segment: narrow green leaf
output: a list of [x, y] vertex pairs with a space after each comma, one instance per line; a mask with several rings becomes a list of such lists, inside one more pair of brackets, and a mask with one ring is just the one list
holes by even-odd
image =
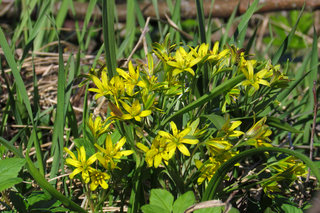
[[65, 207], [76, 212], [81, 212], [85, 213], [87, 212], [71, 200], [70, 199], [66, 197], [54, 188], [39, 172], [36, 168], [31, 160], [28, 155], [30, 154], [28, 152], [26, 155], [27, 168], [29, 172], [42, 189], [45, 190], [52, 196], [58, 200], [60, 200]]
[[135, 37], [136, 24], [135, 19], [136, 21], [135, 14], [135, 1], [127, 1], [126, 8], [127, 8], [126, 13], [127, 11], [126, 18], [126, 23], [125, 30], [126, 30], [125, 37], [125, 41], [127, 38], [128, 42], [125, 51], [127, 54], [128, 55], [130, 54], [133, 48]]
[[301, 133], [303, 132], [296, 129], [290, 125], [286, 122], [282, 121], [278, 118], [269, 116], [267, 116], [267, 120], [266, 123], [271, 126], [276, 127], [278, 129], [279, 129], [290, 132], [295, 133]]
[[305, 2], [304, 5], [301, 10], [297, 20], [294, 26], [291, 30], [287, 37], [286, 37], [272, 59], [272, 64], [275, 65], [277, 64], [281, 56], [285, 53], [290, 42], [294, 36], [294, 34], [296, 30], [301, 17], [305, 7]]
[[238, 35], [233, 38], [236, 40], [237, 47], [241, 48], [243, 45], [247, 31], [248, 24], [253, 14], [257, 9], [257, 8], [259, 1], [260, 0], [255, 0], [250, 6], [247, 10], [242, 16], [241, 20], [238, 26], [237, 31]]
[[224, 46], [226, 43], [227, 42], [228, 34], [232, 25], [234, 22], [235, 17], [238, 10], [238, 9], [240, 2], [239, 0], [239, 2], [235, 8], [234, 9], [229, 19], [228, 20], [225, 31], [226, 31], [223, 35], [221, 39], [220, 49], [221, 51], [221, 48], [224, 48]]
[[[63, 158], [63, 153], [64, 141], [63, 134], [64, 136], [65, 116], [64, 114], [65, 110], [65, 86], [66, 82], [65, 78], [64, 61], [62, 53], [62, 48], [60, 43], [60, 39], [59, 42], [58, 46], [59, 52], [59, 62], [58, 77], [57, 100], [56, 116], [55, 119], [52, 140], [52, 146], [51, 155], [53, 155], [53, 161], [50, 173], [50, 178], [52, 178], [56, 176], [59, 168], [60, 163]], [[52, 182], [53, 184], [56, 182]]]
[[[22, 153], [13, 145], [14, 144], [8, 141], [2, 137], [0, 135], [0, 144], [1, 144], [11, 151], [16, 155], [14, 156], [17, 156], [21, 158], [23, 158], [24, 157]], [[13, 136], [15, 137], [11, 140], [15, 142], [16, 140], [20, 135], [22, 131], [21, 132], [19, 130], [19, 132], [17, 135]]]
[[196, 0], [197, 13], [198, 23], [199, 21], [198, 27], [199, 25], [199, 31], [201, 42], [202, 43], [206, 43], [206, 36], [205, 25], [204, 18], [203, 5], [203, 1], [197, 0]]
[[261, 154], [265, 152], [278, 152], [287, 154], [298, 158], [304, 162], [311, 170], [316, 177], [318, 181], [319, 184], [320, 182], [320, 172], [318, 168], [308, 157], [303, 154], [300, 153], [293, 150], [281, 148], [273, 147], [261, 147], [259, 148], [255, 148], [248, 150], [244, 151], [230, 159], [221, 165], [221, 167], [217, 170], [208, 184], [207, 188], [206, 189], [202, 198], [202, 201], [210, 200], [215, 198], [217, 194], [217, 190], [219, 185], [220, 185], [228, 171], [237, 163], [248, 157]]
[[86, 9], [86, 13], [85, 18], [83, 24], [81, 35], [80, 40], [81, 38], [81, 42], [83, 40], [86, 32], [87, 32], [87, 28], [90, 20], [93, 14], [94, 8], [96, 7], [97, 1], [98, 0], [90, 0], [87, 8]]
[[[173, 8], [172, 15], [172, 21], [177, 24], [178, 27], [181, 28], [180, 21], [180, 12], [181, 4], [181, 0], [177, 0], [175, 3], [174, 10]], [[176, 38], [176, 43], [179, 43], [180, 41], [180, 33], [173, 28], [170, 28], [169, 32], [170, 36], [170, 41], [173, 41], [174, 38]]]
[[115, 46], [116, 44], [114, 26], [114, 11], [115, 5], [114, 0], [103, 0], [102, 8], [103, 28], [103, 34], [105, 50], [106, 59], [108, 74], [109, 78], [111, 79], [116, 72], [116, 68], [117, 64], [116, 59], [116, 51]]
[[318, 42], [317, 33], [314, 25], [313, 41], [311, 55], [310, 67], [311, 71], [310, 74], [307, 79], [307, 87], [309, 88], [308, 92], [309, 96], [309, 100], [307, 103], [306, 107], [306, 111], [310, 111], [313, 109], [314, 105], [314, 97], [312, 87], [313, 89], [313, 81], [316, 81], [316, 85], [318, 85], [317, 79], [319, 63], [318, 54]]
[[30, 119], [33, 123], [33, 115], [30, 102], [28, 96], [27, 91], [21, 76], [16, 62], [10, 48], [8, 44], [5, 36], [2, 30], [2, 28], [0, 28], [0, 45], [4, 53], [6, 59], [8, 63], [16, 82], [16, 84], [26, 107]]
[[[72, 2], [71, 0], [63, 0], [60, 5], [60, 8], [57, 14], [56, 18], [56, 22], [55, 22], [57, 29], [58, 32], [60, 32], [60, 28], [62, 27], [64, 22], [67, 15], [68, 9], [69, 9], [69, 5], [73, 3]], [[49, 38], [49, 42], [53, 41], [54, 37], [57, 34], [53, 31], [51, 31]]]
[[231, 79], [230, 79], [211, 90], [210, 93], [205, 94], [195, 101], [189, 104], [183, 108], [169, 116], [165, 120], [161, 122], [161, 125], [162, 127], [167, 123], [177, 116], [181, 115], [194, 109], [200, 106], [202, 106], [209, 101], [216, 97], [220, 95], [224, 92], [229, 90], [239, 83], [246, 78], [245, 77], [242, 73], [241, 75], [235, 77]]

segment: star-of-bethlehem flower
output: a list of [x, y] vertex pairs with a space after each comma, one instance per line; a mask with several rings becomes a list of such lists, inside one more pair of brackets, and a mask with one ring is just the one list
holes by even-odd
[[254, 66], [256, 63], [256, 61], [254, 60], [248, 60], [242, 59], [243, 62], [241, 63], [245, 66], [242, 66], [241, 70], [244, 74], [245, 75], [247, 80], [243, 81], [242, 84], [244, 86], [250, 85], [254, 88], [250, 90], [250, 94], [252, 94], [256, 91], [259, 90], [259, 86], [260, 84], [263, 85], [270, 87], [270, 83], [266, 80], [263, 78], [267, 78], [271, 76], [272, 76], [272, 71], [271, 71], [267, 69], [263, 69], [255, 74], [254, 73]]
[[78, 155], [78, 159], [75, 155], [75, 154], [65, 147], [64, 150], [72, 157], [66, 159], [66, 163], [72, 166], [76, 167], [69, 177], [73, 180], [74, 176], [81, 172], [82, 174], [82, 178], [86, 184], [87, 183], [90, 181], [90, 177], [89, 172], [96, 170], [92, 167], [90, 165], [94, 163], [96, 160], [97, 159], [96, 154], [92, 155], [87, 161], [86, 158], [86, 154], [84, 146], [81, 146], [80, 149], [77, 149]]
[[121, 138], [119, 142], [114, 146], [112, 142], [111, 137], [110, 135], [107, 135], [105, 143], [105, 148], [103, 148], [97, 144], [93, 144], [101, 151], [97, 153], [97, 158], [99, 161], [103, 166], [105, 168], [109, 170], [114, 170], [112, 169], [116, 168], [117, 162], [119, 162], [122, 156], [127, 156], [132, 154], [134, 152], [131, 150], [120, 150], [126, 142], [126, 138], [125, 137]]
[[174, 69], [172, 73], [173, 76], [175, 76], [182, 72], [186, 71], [193, 75], [194, 76], [195, 74], [192, 68], [195, 65], [202, 60], [200, 59], [202, 58], [194, 58], [193, 53], [191, 50], [188, 54], [184, 49], [185, 48], [180, 47], [176, 52], [174, 57], [175, 61], [171, 60], [172, 61], [167, 61], [167, 64], [173, 67], [174, 67]]
[[107, 184], [106, 180], [110, 179], [110, 175], [104, 172], [102, 172], [99, 170], [95, 170], [90, 173], [91, 182], [90, 186], [90, 190], [93, 191], [100, 185], [103, 189], [107, 189], [108, 188], [108, 184]]
[[106, 124], [106, 122], [102, 122], [102, 120], [100, 116], [97, 116], [93, 121], [93, 117], [92, 113], [89, 117], [88, 125], [87, 125], [92, 133], [94, 137], [95, 138], [97, 139], [98, 137], [106, 132], [111, 124], [112, 123]]
[[129, 120], [134, 118], [136, 121], [140, 122], [142, 117], [146, 117], [150, 115], [153, 112], [150, 110], [141, 110], [141, 106], [138, 100], [136, 99], [132, 104], [132, 106], [130, 106], [126, 103], [122, 101], [121, 102], [121, 103], [123, 107], [128, 113], [129, 114], [123, 114], [121, 118], [125, 120]]
[[141, 143], [136, 143], [137, 147], [146, 153], [145, 157], [145, 161], [146, 161], [149, 167], [155, 166], [153, 167], [157, 168], [161, 163], [163, 159], [165, 163], [169, 160], [169, 150], [167, 144], [166, 139], [160, 137], [156, 137], [153, 141], [150, 150], [148, 147]]
[[265, 123], [266, 121], [266, 117], [264, 117], [257, 122], [247, 131], [245, 135], [247, 139], [247, 143], [248, 145], [252, 145], [256, 147], [272, 147], [271, 143], [270, 145], [271, 140], [267, 137], [269, 136], [273, 133]]
[[125, 71], [119, 68], [115, 70], [119, 73], [119, 75], [125, 79], [125, 83], [126, 91], [129, 96], [133, 96], [135, 94], [134, 91], [134, 87], [137, 86], [144, 87], [144, 85], [142, 81], [139, 81], [140, 72], [138, 66], [135, 71], [131, 61], [129, 61], [128, 68], [128, 72]]
[[169, 154], [169, 159], [172, 157], [177, 147], [179, 150], [183, 155], [190, 156], [190, 153], [186, 146], [183, 144], [197, 144], [199, 140], [195, 139], [191, 139], [187, 138], [186, 137], [191, 130], [191, 128], [189, 127], [180, 132], [177, 128], [176, 124], [172, 121], [170, 123], [172, 134], [168, 133], [169, 132], [159, 131], [158, 133], [161, 137], [165, 138], [168, 144]]
[[98, 88], [90, 88], [87, 90], [97, 93], [95, 97], [97, 99], [102, 96], [110, 95], [111, 93], [109, 85], [109, 81], [107, 76], [106, 71], [102, 71], [101, 76], [101, 82], [100, 80], [97, 76], [93, 75], [90, 75], [91, 78], [93, 82], [96, 86]]

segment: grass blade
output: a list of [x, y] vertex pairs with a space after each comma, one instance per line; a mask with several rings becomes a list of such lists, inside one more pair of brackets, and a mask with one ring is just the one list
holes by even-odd
[[174, 118], [185, 113], [190, 111], [198, 107], [203, 105], [207, 102], [211, 100], [215, 97], [222, 94], [225, 91], [229, 90], [239, 83], [246, 78], [245, 77], [242, 73], [241, 75], [238, 76], [226, 81], [226, 82], [223, 83], [216, 87], [208, 93], [200, 97], [200, 98], [181, 109], [165, 119], [165, 120], [161, 122], [161, 126], [163, 127], [163, 126]]
[[109, 78], [111, 79], [116, 72], [116, 68], [117, 64], [115, 56], [116, 56], [116, 51], [115, 47], [116, 43], [115, 39], [114, 22], [114, 11], [115, 5], [114, 0], [103, 0], [102, 8], [103, 28], [103, 32], [104, 44], [105, 48], [106, 62], [108, 73]]
[[203, 2], [199, 0], [196, 0], [197, 14], [199, 25], [198, 23], [199, 28], [200, 40], [201, 43], [206, 43], [206, 35], [205, 26], [204, 17], [203, 6]]
[[[66, 82], [65, 79], [64, 60], [63, 62], [62, 48], [59, 40], [58, 39], [59, 43], [58, 45], [59, 53], [59, 62], [58, 77], [57, 100], [56, 116], [55, 119], [52, 140], [52, 145], [51, 156], [53, 156], [53, 161], [50, 173], [50, 178], [51, 178], [55, 177], [58, 171], [60, 163], [63, 158], [63, 154], [64, 140], [63, 136], [64, 134], [64, 129], [65, 121], [64, 117], [65, 107], [65, 86]], [[53, 184], [55, 183], [54, 181]]]
[[301, 17], [305, 7], [305, 2], [304, 5], [301, 10], [297, 20], [294, 26], [291, 30], [287, 37], [285, 39], [282, 43], [281, 45], [275, 54], [272, 59], [272, 64], [275, 65], [276, 65], [281, 57], [282, 56], [283, 56], [286, 51], [289, 44], [293, 37], [296, 30]]
[[288, 149], [273, 147], [259, 147], [261, 148], [256, 148], [244, 151], [230, 159], [228, 161], [221, 165], [221, 166], [215, 173], [211, 180], [210, 180], [202, 198], [202, 201], [210, 200], [215, 198], [217, 191], [219, 185], [220, 185], [228, 171], [237, 163], [246, 158], [250, 156], [262, 154], [265, 152], [276, 152], [283, 153], [294, 156], [298, 158], [304, 162], [311, 170], [316, 177], [318, 181], [319, 184], [320, 182], [320, 172], [317, 166], [306, 156], [305, 155], [295, 151]]
[[307, 78], [307, 85], [306, 85], [309, 89], [308, 88], [309, 101], [308, 101], [305, 109], [307, 110], [305, 111], [312, 111], [314, 104], [314, 100], [312, 88], [313, 88], [313, 81], [317, 81], [317, 77], [319, 64], [318, 53], [318, 48], [317, 46], [318, 42], [317, 33], [314, 25], [313, 41], [311, 53], [310, 70], [310, 74]]

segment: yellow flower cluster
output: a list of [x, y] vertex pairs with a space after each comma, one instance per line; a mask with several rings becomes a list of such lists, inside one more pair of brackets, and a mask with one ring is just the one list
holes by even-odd
[[[91, 181], [90, 188], [93, 192], [99, 185], [106, 190], [108, 187], [107, 181], [111, 178], [110, 173], [113, 169], [118, 168], [116, 163], [120, 162], [121, 158], [130, 155], [134, 152], [131, 150], [121, 150], [124, 145], [126, 141], [126, 138], [122, 138], [114, 145], [111, 139], [111, 135], [107, 133], [105, 141], [105, 149], [96, 143], [94, 145], [98, 151], [87, 159], [87, 155], [84, 146], [81, 146], [78, 150], [77, 148], [78, 157], [72, 152], [68, 148], [64, 148], [65, 152], [69, 154], [71, 158], [67, 158], [66, 161], [67, 164], [76, 168], [73, 171], [69, 176], [72, 180], [77, 174], [81, 173], [82, 180], [87, 184]], [[101, 117], [97, 117], [93, 122], [92, 114], [89, 119], [88, 126], [96, 142], [102, 134], [107, 132], [109, 127], [111, 123], [102, 122]], [[96, 161], [100, 162], [100, 163], [105, 171], [102, 171], [97, 168], [97, 163], [95, 166], [93, 165]]]
[[[288, 78], [280, 72], [280, 66], [273, 66], [268, 62], [259, 62], [251, 59], [242, 51], [232, 46], [219, 51], [219, 42], [216, 42], [211, 50], [207, 44], [201, 44], [194, 48], [190, 47], [185, 48], [174, 45], [154, 43], [153, 54], [149, 54], [146, 61], [136, 61], [137, 65], [130, 61], [127, 69], [117, 68], [115, 76], [108, 76], [106, 68], [102, 68], [98, 72], [92, 71], [87, 77], [95, 84], [88, 90], [95, 93], [95, 98], [105, 97], [109, 108], [105, 119], [97, 115], [94, 120], [91, 114], [87, 124], [93, 140], [92, 145], [96, 152], [87, 159], [85, 147], [81, 146], [77, 151], [78, 157], [65, 147], [65, 151], [72, 157], [66, 159], [66, 163], [74, 167], [74, 171], [70, 174], [70, 179], [80, 173], [84, 183], [90, 183], [90, 189], [95, 190], [99, 185], [106, 190], [108, 186], [107, 182], [112, 178], [111, 171], [115, 169], [121, 169], [117, 165], [124, 158], [134, 153], [138, 156], [143, 156], [147, 166], [156, 168], [167, 165], [175, 155], [193, 162], [199, 171], [198, 184], [202, 184], [206, 180], [210, 180], [219, 167], [225, 162], [239, 153], [238, 147], [243, 145], [256, 147], [267, 146], [272, 146], [269, 138], [272, 133], [267, 125], [265, 117], [256, 122], [249, 128], [241, 127], [242, 122], [238, 120], [232, 120], [226, 113], [232, 104], [237, 104], [242, 96], [250, 97], [262, 88], [280, 88], [286, 86]], [[170, 123], [162, 125], [161, 121], [198, 98], [196, 94], [200, 93], [195, 86], [200, 75], [200, 71], [204, 64], [209, 65], [208, 82], [208, 88], [212, 88], [226, 79], [234, 77], [243, 73], [246, 79], [218, 97], [219, 105], [217, 111], [226, 115], [224, 119], [225, 123], [219, 127], [208, 128], [209, 124], [205, 121], [198, 130], [200, 120], [196, 118], [204, 109], [196, 109], [194, 114], [190, 113], [184, 117], [170, 122], [171, 131], [168, 131]], [[127, 137], [130, 143], [126, 144], [126, 131], [124, 127], [132, 125], [132, 137]], [[112, 133], [120, 135], [118, 143], [112, 143]], [[201, 145], [205, 153], [194, 155]], [[291, 170], [303, 172], [303, 167], [290, 168]], [[105, 137], [105, 144], [99, 143], [99, 139]], [[275, 169], [284, 168], [289, 168], [279, 164]], [[221, 77], [216, 83], [215, 76]], [[271, 183], [265, 187], [274, 187]], [[184, 123], [177, 123], [180, 119]], [[286, 161], [286, 166], [291, 162]]]
[[146, 161], [149, 167], [154, 166], [156, 168], [160, 165], [162, 161], [165, 163], [172, 158], [175, 153], [177, 149], [185, 156], [190, 156], [190, 153], [188, 149], [184, 144], [193, 144], [193, 145], [198, 143], [198, 139], [191, 138], [191, 135], [187, 135], [191, 132], [191, 127], [188, 127], [182, 131], [178, 130], [176, 125], [174, 122], [170, 122], [171, 129], [173, 134], [163, 131], [159, 131], [158, 134], [153, 141], [150, 148], [141, 143], [137, 143], [137, 147], [146, 153]]

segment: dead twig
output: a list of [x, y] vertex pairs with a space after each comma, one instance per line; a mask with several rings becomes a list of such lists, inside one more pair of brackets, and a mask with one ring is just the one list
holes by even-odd
[[[315, 132], [316, 128], [317, 109], [318, 107], [316, 86], [316, 81], [313, 81], [313, 93], [314, 103], [313, 120], [313, 124], [311, 133], [310, 142], [310, 150], [309, 157], [311, 161], [313, 158], [313, 153], [314, 137]], [[310, 167], [308, 170], [308, 173], [306, 181], [308, 182], [310, 177]]]

